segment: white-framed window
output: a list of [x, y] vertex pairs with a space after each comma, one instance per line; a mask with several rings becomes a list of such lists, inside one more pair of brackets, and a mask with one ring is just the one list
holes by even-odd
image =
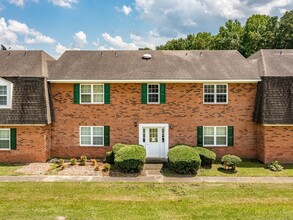
[[80, 126], [80, 146], [104, 146], [104, 127], [102, 126]]
[[10, 82], [1, 78], [0, 79], [0, 109], [3, 108], [11, 108], [12, 106], [12, 100], [13, 84]]
[[104, 85], [102, 84], [81, 84], [80, 87], [80, 103], [83, 104], [104, 104]]
[[148, 84], [147, 87], [147, 100], [148, 104], [159, 104], [160, 102], [160, 84]]
[[228, 84], [204, 84], [204, 89], [203, 87], [204, 93], [204, 97], [203, 97], [205, 105], [206, 104], [227, 104], [228, 102]]
[[206, 146], [227, 146], [228, 142], [228, 131], [227, 126], [204, 126], [203, 129], [203, 145]]
[[10, 150], [11, 146], [10, 148], [10, 129], [0, 129], [0, 150]]

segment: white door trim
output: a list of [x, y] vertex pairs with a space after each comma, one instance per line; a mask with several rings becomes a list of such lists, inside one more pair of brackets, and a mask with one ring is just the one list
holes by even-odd
[[146, 144], [143, 141], [143, 128], [164, 128], [165, 134], [165, 141], [164, 158], [167, 159], [167, 155], [169, 148], [169, 124], [164, 124], [157, 123], [153, 124], [139, 124], [139, 144], [144, 146]]

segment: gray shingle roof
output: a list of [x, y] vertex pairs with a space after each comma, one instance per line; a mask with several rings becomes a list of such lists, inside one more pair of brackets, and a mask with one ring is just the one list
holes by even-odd
[[262, 81], [258, 85], [256, 100], [255, 109], [253, 119], [256, 123], [263, 124], [293, 124], [293, 76], [289, 77], [262, 77]]
[[48, 104], [48, 93], [45, 88], [46, 79], [39, 77], [1, 77], [4, 79], [13, 83], [13, 88], [12, 109], [0, 109], [0, 124], [46, 124], [51, 123], [51, 112], [50, 108]]
[[47, 69], [48, 62], [46, 61], [51, 61], [56, 60], [43, 51], [23, 50], [24, 51], [4, 50], [0, 50], [0, 77], [5, 76], [15, 76], [22, 77], [20, 76], [31, 77], [48, 77], [48, 67]]
[[[139, 50], [137, 51], [67, 51], [56, 61], [50, 62], [49, 67], [50, 76], [48, 80], [140, 80], [228, 80], [260, 80], [257, 68], [257, 64], [246, 59], [238, 52], [233, 50], [229, 51], [147, 51]], [[152, 58], [148, 60], [142, 59], [143, 54], [151, 54]]]
[[293, 76], [293, 49], [265, 49], [259, 51], [248, 58], [250, 60], [254, 62], [258, 62], [261, 77], [262, 76]]

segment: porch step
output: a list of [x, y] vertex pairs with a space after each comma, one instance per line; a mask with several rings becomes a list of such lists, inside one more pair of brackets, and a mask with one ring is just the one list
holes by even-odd
[[150, 171], [160, 171], [163, 166], [163, 163], [148, 163], [144, 165], [144, 169]]

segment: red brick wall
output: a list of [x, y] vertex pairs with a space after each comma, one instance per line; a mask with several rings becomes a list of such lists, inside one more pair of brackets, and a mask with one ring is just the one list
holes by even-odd
[[229, 104], [226, 105], [220, 104], [211, 105], [203, 104], [203, 84], [166, 84], [166, 104], [141, 104], [141, 84], [111, 84], [111, 104], [99, 105], [83, 105], [73, 104], [73, 84], [52, 84], [52, 93], [55, 112], [55, 121], [52, 127], [52, 156], [59, 157], [77, 157], [81, 155], [86, 155], [90, 157], [104, 157], [105, 152], [111, 149], [109, 147], [105, 148], [101, 147], [79, 147], [79, 126], [98, 126], [109, 125], [111, 136], [110, 140], [111, 146], [118, 142], [127, 143], [138, 143], [138, 127], [133, 126], [135, 122], [139, 123], [165, 123], [172, 124], [173, 128], [169, 130], [169, 145], [172, 146], [179, 143], [183, 143], [191, 145], [196, 145], [197, 141], [196, 132], [196, 126], [234, 126], [235, 139], [234, 139], [235, 147], [217, 147], [211, 148], [220, 156], [228, 153], [237, 155], [243, 158], [255, 158], [257, 154], [255, 133], [257, 128], [252, 121], [252, 117], [256, 92], [256, 84], [229, 84]]
[[45, 162], [49, 158], [50, 150], [50, 126], [32, 126], [28, 127], [24, 126], [14, 126], [10, 127], [0, 127], [1, 128], [16, 128], [17, 136], [17, 150], [0, 150], [0, 162]]
[[282, 163], [293, 163], [293, 126], [258, 126], [258, 131], [257, 140], [259, 148], [258, 156], [260, 160], [261, 160], [265, 163], [269, 163], [273, 161], [273, 160], [277, 160]]

